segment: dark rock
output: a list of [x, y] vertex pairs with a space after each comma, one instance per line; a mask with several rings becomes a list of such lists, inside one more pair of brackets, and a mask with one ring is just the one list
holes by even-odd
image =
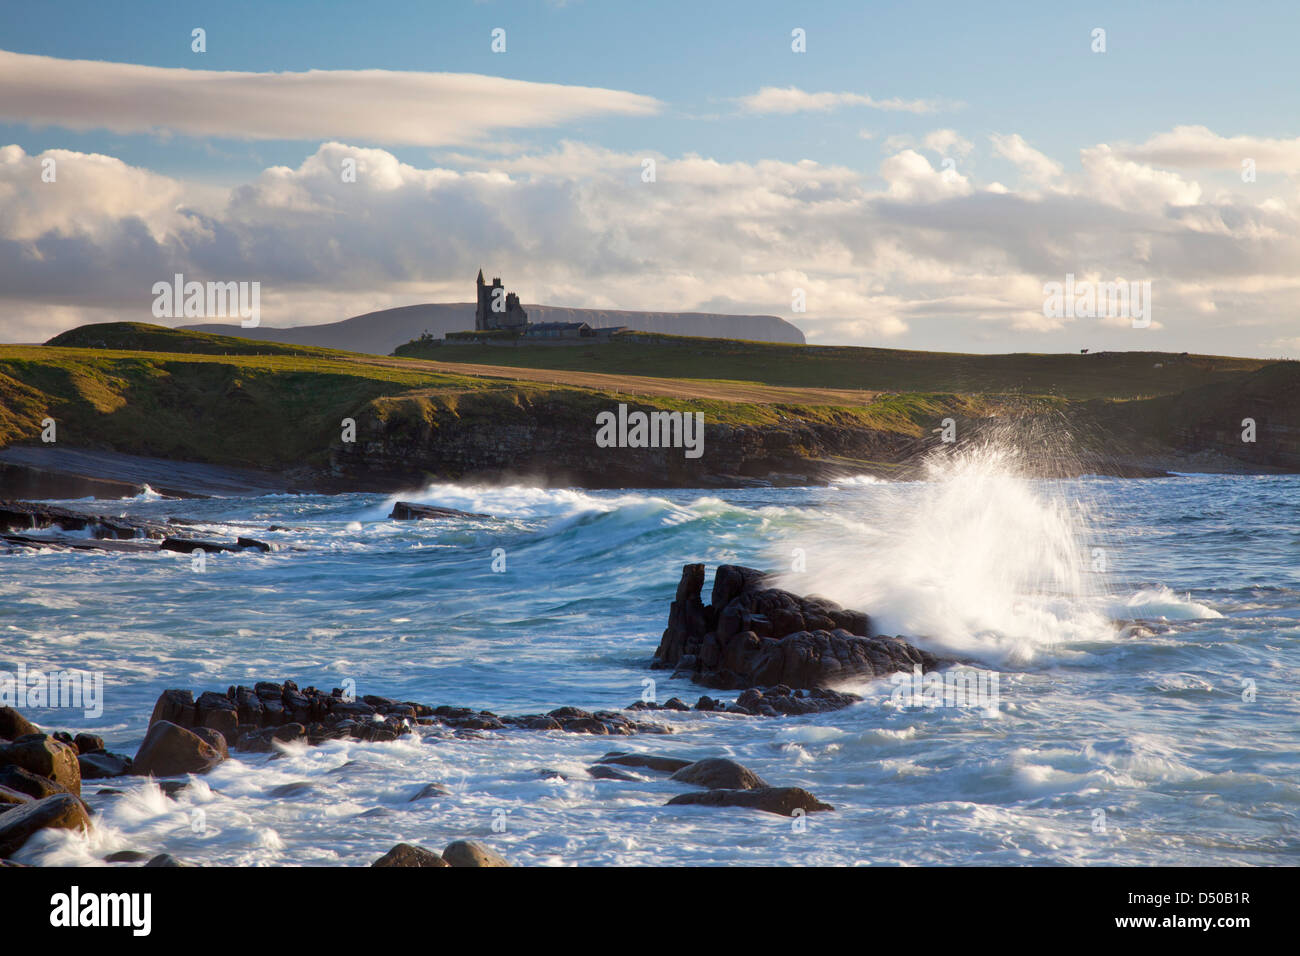
[[225, 694], [209, 691], [201, 694], [196, 703], [197, 721], [196, 727], [206, 727], [217, 731], [224, 736], [228, 744], [237, 741], [236, 730], [239, 720], [237, 703]]
[[[711, 687], [742, 688], [784, 685], [793, 688], [824, 688], [845, 680], [875, 677], [920, 666], [924, 672], [948, 663], [897, 638], [870, 635], [869, 619], [863, 612], [844, 609], [823, 597], [802, 597], [767, 585], [767, 576], [756, 569], [727, 565], [717, 567], [710, 606], [703, 605], [700, 596], [704, 580], [703, 564], [685, 565], [667, 625], [652, 664]], [[761, 713], [738, 702], [736, 713]]]
[[423, 799], [443, 797], [449, 795], [449, 791], [441, 785], [436, 783], [429, 783], [424, 786], [410, 798], [408, 802], [412, 802]]
[[155, 856], [146, 863], [144, 867], [189, 867], [194, 865], [181, 861], [169, 854], [164, 853]]
[[488, 518], [492, 516], [479, 513], [472, 513], [451, 509], [400, 501], [395, 504], [388, 518], [392, 520], [413, 520], [447, 518]]
[[508, 861], [487, 846], [477, 841], [467, 840], [459, 840], [447, 845], [441, 856], [447, 864], [453, 867], [467, 868], [510, 867]]
[[12, 707], [0, 707], [0, 740], [12, 741], [23, 736], [41, 733], [41, 729], [25, 718], [19, 711]]
[[42, 829], [51, 828], [89, 830], [90, 820], [83, 803], [72, 794], [60, 793], [19, 805], [0, 815], [0, 857], [6, 857], [17, 851], [33, 835]]
[[370, 865], [374, 867], [446, 867], [451, 866], [442, 856], [435, 852], [415, 845], [404, 843], [399, 843]]
[[744, 790], [765, 788], [769, 786], [762, 778], [742, 765], [732, 760], [721, 758], [706, 758], [682, 768], [673, 773], [670, 779], [710, 789]]
[[197, 724], [197, 713], [194, 699], [191, 690], [169, 689], [163, 691], [156, 703], [150, 719], [150, 725], [163, 720], [188, 729]]
[[788, 816], [794, 816], [797, 809], [806, 812], [831, 811], [833, 807], [820, 801], [808, 791], [795, 787], [776, 788], [764, 787], [756, 789], [714, 789], [685, 793], [672, 798], [666, 805], [736, 806], [757, 809]]
[[168, 551], [184, 553], [191, 553], [197, 550], [201, 550], [208, 553], [229, 552], [234, 552], [239, 549], [234, 545], [219, 542], [173, 537], [165, 537], [159, 545], [159, 551]]
[[190, 731], [207, 743], [216, 750], [222, 760], [228, 759], [229, 755], [228, 744], [226, 735], [217, 729], [206, 727], [196, 727]]
[[106, 778], [124, 775], [132, 773], [132, 762], [130, 757], [102, 751], [80, 754], [78, 760], [81, 778], [85, 780]]
[[115, 852], [103, 857], [103, 861], [111, 863], [123, 863], [138, 862], [149, 858], [149, 854], [143, 851], [129, 850], [124, 850]]
[[163, 777], [191, 773], [204, 773], [221, 762], [222, 758], [216, 749], [192, 732], [169, 721], [163, 720], [152, 724], [133, 761], [133, 769], [136, 774]]
[[254, 549], [263, 552], [270, 552], [276, 550], [274, 545], [255, 539], [244, 537], [237, 537], [236, 542], [236, 547], [242, 549]]
[[78, 733], [74, 739], [73, 743], [79, 754], [87, 754], [104, 750], [105, 746], [103, 738], [96, 735], [82, 733]]
[[602, 764], [597, 764], [588, 768], [587, 772], [592, 778], [626, 781], [634, 781], [638, 779], [636, 776], [617, 769], [614, 767]]
[[69, 789], [49, 778], [17, 766], [0, 766], [0, 785], [23, 794], [39, 799], [58, 794], [71, 792]]
[[35, 798], [30, 795], [4, 785], [0, 785], [0, 805], [13, 805], [24, 804], [30, 802]]
[[266, 793], [269, 797], [280, 799], [299, 797], [315, 791], [315, 787], [309, 781], [297, 781], [274, 786]]
[[18, 767], [52, 780], [71, 793], [79, 795], [81, 778], [75, 749], [70, 745], [57, 741], [53, 737], [38, 733], [21, 737], [9, 744], [0, 748], [0, 764]]
[[599, 762], [603, 764], [615, 764], [638, 767], [644, 767], [656, 771], [672, 773], [692, 765], [692, 761], [653, 754], [633, 753], [615, 751], [605, 754]]

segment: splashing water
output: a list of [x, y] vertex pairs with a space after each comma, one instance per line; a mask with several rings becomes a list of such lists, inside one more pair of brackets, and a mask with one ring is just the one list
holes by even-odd
[[[929, 458], [924, 481], [879, 486], [870, 509], [843, 515], [844, 535], [811, 543], [807, 550], [811, 590], [870, 613], [876, 632], [905, 635], [930, 648], [994, 663], [1020, 664], [1064, 644], [1114, 639], [1104, 575], [1094, 568], [1089, 506], [1057, 484], [1027, 478], [1024, 454], [997, 442]], [[788, 577], [785, 584], [795, 590], [810, 590], [808, 576]]]

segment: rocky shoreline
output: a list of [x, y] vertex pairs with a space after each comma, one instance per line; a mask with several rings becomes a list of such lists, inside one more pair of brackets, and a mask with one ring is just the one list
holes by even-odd
[[[412, 734], [436, 734], [451, 739], [512, 732], [555, 732], [604, 736], [671, 735], [672, 725], [638, 718], [645, 712], [686, 712], [760, 718], [814, 714], [852, 705], [861, 699], [832, 685], [917, 669], [927, 671], [950, 664], [895, 637], [871, 636], [868, 615], [815, 596], [803, 597], [769, 586], [769, 575], [751, 568], [724, 564], [716, 569], [710, 605], [703, 605], [704, 564], [684, 565], [664, 636], [650, 664], [707, 687], [742, 690], [733, 702], [702, 695], [693, 707], [680, 699], [636, 701], [622, 711], [589, 711], [567, 705], [544, 713], [513, 716], [465, 707], [429, 704], [299, 686], [294, 681], [262, 682], [199, 692], [177, 688], [164, 690], [155, 703], [144, 739], [133, 757], [109, 752], [97, 735], [44, 731], [12, 707], [0, 707], [0, 865], [38, 831], [51, 828], [89, 831], [94, 813], [82, 798], [83, 781], [142, 777], [159, 779], [169, 794], [185, 787], [190, 776], [205, 774], [234, 754], [272, 754], [291, 746], [315, 746], [338, 738], [385, 744]], [[671, 780], [697, 789], [672, 797], [666, 805], [748, 808], [788, 816], [834, 810], [802, 788], [772, 785], [742, 765], [722, 757], [691, 761], [659, 753], [611, 751], [586, 770], [590, 779], [638, 781], [630, 770], [668, 774]], [[402, 842], [374, 862], [373, 866], [509, 866], [492, 849], [472, 840], [457, 840], [439, 852]], [[182, 865], [168, 855], [128, 851], [111, 854], [108, 862]], [[138, 525], [103, 523], [104, 532], [140, 532]], [[36, 512], [6, 505], [0, 512], [32, 520]], [[446, 796], [444, 789], [430, 784], [418, 795]], [[414, 511], [403, 516], [411, 519], [443, 517]], [[98, 795], [121, 794], [121, 789], [105, 788]], [[47, 511], [47, 519], [72, 519]]]

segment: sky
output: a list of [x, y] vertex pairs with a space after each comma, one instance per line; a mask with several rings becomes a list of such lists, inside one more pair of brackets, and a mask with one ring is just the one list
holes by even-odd
[[[1294, 48], [1300, 5], [1179, 3], [745, 3], [493, 2], [28, 4], [0, 1], [0, 341], [38, 341], [85, 322], [130, 320], [190, 324], [195, 317], [154, 318], [154, 283], [171, 280], [259, 282], [262, 324], [298, 326], [421, 301], [471, 301], [479, 267], [529, 302], [579, 307], [776, 314], [800, 327], [811, 343], [986, 352], [1142, 349], [1300, 358], [1300, 129]], [[1070, 276], [1079, 288], [1113, 281], [1150, 289], [1145, 322], [1109, 309], [1052, 310], [1047, 289]]]

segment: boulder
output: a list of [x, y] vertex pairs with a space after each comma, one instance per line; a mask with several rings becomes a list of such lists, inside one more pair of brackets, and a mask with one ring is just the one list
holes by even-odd
[[132, 762], [130, 757], [101, 750], [101, 751], [80, 754], [77, 759], [82, 780], [109, 778], [132, 773]]
[[437, 853], [421, 847], [406, 843], [399, 843], [370, 865], [374, 867], [447, 867], [451, 865]]
[[95, 735], [83, 733], [78, 733], [74, 739], [73, 743], [79, 754], [86, 754], [104, 750], [105, 748], [105, 743], [102, 737]]
[[11, 706], [0, 707], [0, 740], [6, 740], [13, 741], [20, 737], [41, 733], [41, 729], [25, 718], [19, 711]]
[[204, 773], [222, 761], [221, 753], [194, 733], [169, 721], [163, 720], [152, 724], [133, 761], [133, 773], [162, 777], [193, 773]]
[[9, 806], [31, 802], [34, 798], [26, 793], [16, 790], [4, 785], [0, 785], [0, 805]]
[[166, 721], [185, 728], [191, 728], [196, 725], [197, 717], [195, 702], [191, 691], [179, 689], [165, 689], [156, 702], [150, 721], [150, 726], [160, 721]]
[[62, 793], [23, 804], [0, 815], [0, 857], [6, 857], [17, 851], [33, 835], [42, 829], [51, 828], [89, 830], [90, 820], [82, 801], [70, 794]]
[[169, 854], [164, 853], [155, 856], [143, 865], [146, 867], [189, 867], [193, 865], [181, 861]]
[[236, 729], [239, 723], [238, 709], [235, 701], [225, 694], [209, 691], [201, 694], [196, 703], [197, 722], [195, 727], [206, 727], [220, 732], [230, 745], [238, 739]]
[[508, 861], [487, 846], [477, 841], [467, 840], [458, 840], [448, 845], [444, 850], [442, 856], [447, 865], [454, 867], [510, 867]]
[[441, 785], [436, 783], [429, 783], [424, 786], [410, 798], [408, 802], [412, 802], [423, 799], [433, 798], [437, 798], [449, 795], [449, 791]]
[[222, 760], [228, 759], [229, 755], [227, 737], [217, 729], [206, 727], [195, 727], [192, 732], [211, 746], [218, 752]]
[[794, 816], [797, 809], [806, 812], [832, 811], [833, 807], [820, 801], [808, 791], [795, 787], [775, 788], [771, 786], [755, 789], [715, 789], [685, 793], [672, 798], [666, 805], [671, 806], [677, 805], [732, 806], [750, 808], [787, 816]]
[[675, 675], [686, 676], [706, 686], [735, 689], [784, 685], [789, 688], [825, 688], [841, 682], [882, 676], [920, 666], [926, 672], [948, 663], [895, 637], [871, 636], [868, 616], [816, 596], [803, 597], [768, 585], [768, 576], [756, 569], [727, 565], [717, 567], [710, 605], [705, 606], [700, 598], [706, 572], [702, 564], [685, 565], [667, 625], [651, 666], [674, 669]]
[[113, 863], [131, 863], [143, 861], [149, 858], [149, 854], [143, 851], [129, 850], [120, 850], [109, 854], [103, 857], [104, 862]]
[[73, 794], [80, 794], [81, 776], [76, 752], [74, 748], [49, 736], [39, 733], [18, 738], [12, 743], [0, 748], [0, 765], [16, 766], [52, 780]]
[[638, 778], [631, 774], [608, 765], [598, 763], [588, 768], [588, 773], [592, 778], [601, 779], [627, 781], [636, 781]]
[[674, 772], [670, 779], [712, 790], [744, 790], [765, 788], [769, 786], [761, 777], [737, 762], [721, 758], [708, 758], [688, 765]]
[[692, 761], [660, 755], [639, 753], [632, 753], [615, 751], [605, 754], [598, 763], [605, 764], [614, 764], [637, 767], [643, 767], [656, 771], [672, 773], [691, 765]]
[[0, 785], [38, 799], [57, 794], [72, 792], [61, 784], [41, 775], [17, 766], [0, 766]]
[[490, 515], [466, 512], [453, 509], [430, 506], [414, 503], [400, 501], [395, 503], [389, 516], [389, 520], [414, 520], [448, 518], [489, 518]]

